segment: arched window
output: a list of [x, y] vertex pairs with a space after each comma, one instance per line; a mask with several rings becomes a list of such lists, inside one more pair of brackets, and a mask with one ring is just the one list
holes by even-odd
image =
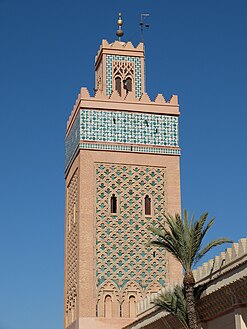
[[116, 77], [115, 80], [115, 91], [116, 89], [121, 97], [121, 78], [120, 77]]
[[114, 193], [111, 197], [110, 204], [110, 212], [114, 214], [117, 213], [117, 198]]
[[133, 295], [129, 297], [129, 317], [131, 318], [135, 318], [136, 316], [136, 302], [135, 295], [134, 297]]
[[145, 197], [145, 215], [151, 215], [151, 199], [147, 194]]
[[126, 80], [125, 85], [126, 85], [126, 89], [129, 91], [132, 91], [132, 80], [129, 76]]
[[112, 299], [110, 295], [108, 295], [105, 297], [104, 304], [104, 317], [107, 318], [111, 318], [112, 316]]

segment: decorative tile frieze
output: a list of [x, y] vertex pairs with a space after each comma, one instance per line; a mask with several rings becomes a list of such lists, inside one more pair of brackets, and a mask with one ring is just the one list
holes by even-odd
[[[150, 114], [119, 111], [113, 111], [91, 110], [84, 109], [80, 111], [66, 140], [66, 168], [70, 162], [78, 147], [82, 149], [99, 149], [104, 150], [127, 151], [163, 154], [180, 155], [178, 139], [178, 117], [170, 115]], [[93, 143], [89, 142], [100, 142], [103, 144]], [[79, 141], [86, 141], [84, 142], [79, 145]], [[146, 146], [140, 146], [141, 143]]]
[[87, 110], [86, 109], [81, 111], [81, 120], [80, 139], [85, 140], [120, 143], [141, 144], [178, 147], [178, 117], [169, 115], [148, 114], [119, 111], [109, 111]]
[[73, 156], [75, 152], [79, 145], [80, 135], [80, 114], [78, 114], [70, 132], [68, 136], [65, 141], [65, 156], [66, 154], [65, 163], [65, 164], [66, 169]]
[[121, 151], [131, 152], [146, 153], [164, 154], [171, 155], [180, 155], [180, 149], [159, 148], [152, 147], [139, 147], [123, 145], [118, 145], [112, 144], [114, 145], [107, 144], [87, 143], [80, 143], [79, 149], [95, 149], [100, 150]]

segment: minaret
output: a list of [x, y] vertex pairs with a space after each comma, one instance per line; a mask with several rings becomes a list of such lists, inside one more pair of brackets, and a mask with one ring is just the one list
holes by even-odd
[[156, 225], [162, 220], [165, 212], [173, 214], [180, 211], [180, 169], [179, 165], [180, 151], [178, 140], [178, 126], [179, 108], [177, 96], [173, 95], [168, 102], [160, 93], [152, 102], [145, 91], [144, 60], [144, 48], [142, 42], [135, 48], [131, 42], [121, 42], [123, 20], [119, 14], [117, 35], [120, 40], [109, 43], [103, 40], [95, 60], [95, 94], [91, 96], [86, 88], [81, 89], [67, 124], [66, 137], [66, 166], [65, 170], [66, 188], [65, 239], [65, 328], [76, 329], [121, 328], [134, 320], [136, 315], [135, 306], [137, 301], [165, 286], [170, 285], [181, 277], [181, 268], [171, 256], [158, 251], [154, 253], [147, 245], [150, 236], [147, 227], [151, 225]]

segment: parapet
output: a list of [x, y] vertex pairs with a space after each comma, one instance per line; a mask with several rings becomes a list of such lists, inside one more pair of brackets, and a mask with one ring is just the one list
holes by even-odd
[[124, 51], [125, 53], [129, 51], [132, 53], [134, 52], [139, 54], [137, 55], [140, 56], [144, 56], [144, 45], [141, 41], [135, 48], [131, 42], [127, 42], [115, 41], [111, 43], [110, 44], [107, 40], [103, 39], [98, 51], [98, 52], [95, 58], [95, 62], [97, 62], [98, 59], [103, 51], [108, 52], [111, 54], [115, 53], [115, 51], [120, 52]]
[[243, 261], [247, 261], [247, 238], [242, 238], [237, 243], [233, 243], [231, 247], [226, 249], [226, 250], [207, 262], [203, 263], [200, 267], [193, 271], [196, 283], [200, 284], [204, 282], [215, 278], [239, 266]]
[[177, 281], [179, 282], [173, 282], [173, 284], [163, 288], [158, 292], [156, 293], [152, 293], [148, 295], [143, 299], [137, 303], [137, 309], [136, 309], [138, 317], [144, 314], [144, 313], [148, 313], [154, 310], [159, 308], [154, 304], [154, 300], [157, 299], [160, 294], [160, 293], [164, 293], [168, 291], [173, 291], [176, 285], [181, 285], [181, 282]]
[[179, 115], [179, 111], [178, 96], [173, 94], [168, 101], [162, 94], [158, 94], [153, 101], [152, 101], [147, 93], [143, 93], [140, 98], [135, 98], [134, 92], [130, 92], [125, 95], [120, 96], [118, 92], [115, 89], [109, 97], [103, 91], [99, 90], [92, 96], [90, 94], [87, 88], [81, 88], [81, 89], [67, 123], [67, 129], [73, 121], [80, 107], [92, 108], [109, 109], [141, 112], [162, 114]]

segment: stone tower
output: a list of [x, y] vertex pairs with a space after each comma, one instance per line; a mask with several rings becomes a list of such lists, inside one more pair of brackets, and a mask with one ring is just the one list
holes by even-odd
[[160, 93], [152, 102], [145, 91], [144, 48], [141, 42], [136, 48], [129, 42], [116, 41], [112, 43], [103, 40], [95, 60], [95, 95], [91, 96], [86, 88], [81, 89], [67, 124], [66, 139], [66, 168], [65, 173], [66, 185], [65, 274], [65, 328], [81, 329], [120, 328], [134, 320], [136, 302], [148, 295], [159, 290], [162, 285], [169, 285], [180, 277], [181, 269], [171, 256], [150, 249], [146, 246], [150, 235], [146, 227], [162, 222], [164, 212], [174, 213], [180, 211], [180, 171], [179, 164], [180, 150], [178, 142], [178, 124], [179, 108], [177, 96], [172, 96], [168, 102]]

